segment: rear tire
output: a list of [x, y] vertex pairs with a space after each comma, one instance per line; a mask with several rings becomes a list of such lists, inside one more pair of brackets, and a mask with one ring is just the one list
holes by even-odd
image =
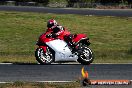
[[35, 52], [35, 56], [37, 61], [41, 64], [50, 64], [54, 61], [54, 57], [50, 49], [47, 47], [46, 52], [46, 54], [43, 49], [44, 48], [37, 48]]
[[78, 62], [84, 65], [88, 65], [93, 62], [94, 58], [93, 52], [92, 51], [89, 47], [85, 46], [84, 45], [81, 49], [81, 52], [78, 56]]

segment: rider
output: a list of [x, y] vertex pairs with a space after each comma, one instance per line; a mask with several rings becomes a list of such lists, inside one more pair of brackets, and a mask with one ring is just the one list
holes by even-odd
[[63, 29], [65, 28], [57, 24], [56, 20], [52, 19], [50, 19], [47, 23], [47, 29], [48, 27], [47, 31], [52, 31], [52, 37], [55, 37], [60, 35], [63, 34], [65, 29]]
[[47, 25], [47, 29], [48, 27], [47, 31], [52, 31], [52, 37], [54, 37], [54, 38], [58, 36], [63, 36], [64, 40], [65, 41], [72, 46], [73, 44], [72, 40], [73, 36], [73, 35], [69, 33], [71, 32], [69, 32], [62, 26], [57, 24], [56, 20], [52, 19], [50, 19], [49, 21], [48, 19]]

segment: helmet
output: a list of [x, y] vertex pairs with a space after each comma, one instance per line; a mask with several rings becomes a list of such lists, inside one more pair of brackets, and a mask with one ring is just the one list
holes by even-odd
[[50, 19], [47, 23], [47, 27], [50, 28], [57, 25], [57, 24], [56, 20], [52, 19]]

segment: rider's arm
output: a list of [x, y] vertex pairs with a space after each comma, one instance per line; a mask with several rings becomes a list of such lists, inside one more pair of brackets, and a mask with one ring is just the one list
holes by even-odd
[[64, 27], [60, 26], [57, 26], [59, 30], [56, 34], [58, 36], [64, 33]]

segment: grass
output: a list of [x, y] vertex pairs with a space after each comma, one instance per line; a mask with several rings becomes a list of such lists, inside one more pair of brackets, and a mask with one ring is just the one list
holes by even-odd
[[68, 28], [71, 33], [84, 33], [88, 35], [92, 44], [90, 46], [94, 52], [95, 54], [95, 58], [94, 63], [131, 63], [132, 61], [132, 18], [122, 17], [114, 17], [94, 16], [86, 16], [67, 14], [51, 14], [41, 13], [21, 12], [12, 12], [0, 11], [0, 62], [5, 62], [32, 63], [36, 63], [35, 57], [34, 56], [35, 44], [40, 34], [42, 34], [46, 29], [46, 24], [49, 19], [53, 18], [55, 19], [61, 24], [65, 27]]
[[35, 83], [31, 82], [33, 83], [25, 82], [27, 83], [23, 82], [13, 82], [15, 83], [10, 83], [0, 84], [0, 88], [131, 88], [131, 85], [91, 85], [83, 86], [81, 82], [66, 83]]
[[80, 88], [81, 86], [79, 82], [69, 83], [38, 83], [34, 82], [36, 83], [22, 82], [16, 82], [12, 83], [0, 84], [0, 88]]

